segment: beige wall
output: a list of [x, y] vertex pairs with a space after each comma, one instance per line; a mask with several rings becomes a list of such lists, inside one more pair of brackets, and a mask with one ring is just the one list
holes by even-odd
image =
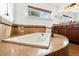
[[[32, 22], [36, 20], [40, 20], [39, 19], [35, 19], [30, 17], [29, 19], [26, 15], [25, 17], [25, 13], [29, 12], [26, 10], [28, 10], [27, 7], [28, 4], [22, 3], [16, 3], [14, 7], [15, 8], [14, 13], [14, 21], [12, 22], [16, 23], [20, 23], [24, 21], [24, 22], [28, 22], [30, 19], [30, 22]], [[49, 4], [45, 5], [41, 4], [37, 3], [39, 4], [29, 4], [31, 5], [39, 7], [44, 9], [51, 10], [52, 11], [51, 18], [52, 22], [54, 20], [55, 22], [54, 17], [58, 12], [58, 9], [56, 7]], [[42, 18], [40, 21], [44, 21]], [[49, 20], [44, 20], [47, 21], [51, 21]], [[39, 23], [39, 22], [38, 21], [38, 23]]]

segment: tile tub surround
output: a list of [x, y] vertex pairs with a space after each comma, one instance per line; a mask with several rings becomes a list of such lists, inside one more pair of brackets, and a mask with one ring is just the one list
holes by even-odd
[[12, 38], [4, 39], [2, 39], [2, 41], [11, 42], [25, 45], [29, 45], [39, 47], [45, 48], [49, 48], [50, 39], [51, 37], [51, 33], [31, 33], [33, 34], [24, 35]]
[[4, 38], [6, 38], [10, 37], [11, 27], [12, 27], [12, 23], [2, 16], [0, 16], [0, 40]]
[[[21, 24], [12, 24], [11, 32], [11, 36], [12, 36], [16, 35], [14, 36], [18, 35], [22, 35], [26, 34], [24, 35], [29, 34], [39, 32], [49, 32], [49, 33], [53, 31], [52, 30], [53, 26], [49, 27], [47, 27], [43, 25], [39, 24], [40, 25], [35, 24], [37, 25], [32, 24], [34, 25], [30, 24], [25, 24], [27, 25]], [[22, 31], [24, 32], [20, 32], [19, 27], [22, 27]], [[54, 33], [52, 33], [52, 34], [53, 34]]]

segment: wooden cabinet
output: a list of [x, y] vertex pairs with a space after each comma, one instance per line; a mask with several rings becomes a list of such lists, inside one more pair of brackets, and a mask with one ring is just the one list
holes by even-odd
[[79, 24], [68, 24], [70, 25], [66, 25], [54, 26], [54, 32], [53, 30], [54, 33], [63, 35], [69, 38], [69, 40], [74, 42], [79, 43]]
[[76, 36], [76, 34], [75, 36], [76, 32], [75, 29], [67, 29], [66, 31], [66, 35], [69, 39], [70, 40], [75, 40]]
[[53, 32], [57, 34], [65, 35], [66, 37], [66, 28], [65, 30], [66, 26], [54, 26], [54, 31]]
[[79, 42], [79, 28], [77, 28], [75, 29], [76, 35], [75, 33], [76, 39], [76, 41]]

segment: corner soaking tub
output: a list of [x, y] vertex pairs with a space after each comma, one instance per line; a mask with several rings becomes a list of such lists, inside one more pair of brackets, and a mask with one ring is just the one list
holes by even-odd
[[16, 37], [6, 39], [2, 39], [2, 41], [13, 43], [16, 43], [26, 45], [36, 46], [37, 47], [48, 48], [49, 46], [51, 35], [51, 33], [31, 33], [33, 34], [24, 35]]

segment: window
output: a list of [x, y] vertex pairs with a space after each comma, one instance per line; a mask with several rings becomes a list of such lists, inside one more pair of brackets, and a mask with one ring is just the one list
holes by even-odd
[[46, 18], [49, 19], [51, 11], [43, 9], [36, 7], [32, 6], [28, 6], [28, 15], [30, 16], [34, 16], [42, 18]]

